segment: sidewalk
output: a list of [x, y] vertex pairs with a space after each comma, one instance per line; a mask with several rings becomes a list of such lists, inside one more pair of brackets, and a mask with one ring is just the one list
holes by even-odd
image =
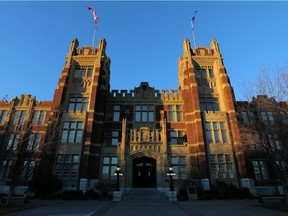
[[172, 202], [165, 200], [156, 200], [151, 199], [147, 200], [123, 200], [119, 202], [95, 200], [72, 201], [56, 200], [30, 200], [32, 201], [28, 204], [35, 207], [34, 208], [8, 215], [13, 216], [88, 216], [147, 216], [189, 216], [191, 215], [196, 216], [221, 216], [225, 215], [234, 216], [276, 216], [288, 216], [287, 212], [283, 212], [260, 207], [260, 205], [257, 200], [221, 200], [199, 201], [184, 201]]

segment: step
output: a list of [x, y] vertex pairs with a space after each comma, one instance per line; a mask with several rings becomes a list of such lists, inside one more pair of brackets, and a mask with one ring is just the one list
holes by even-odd
[[164, 193], [159, 191], [155, 188], [134, 188], [130, 191], [125, 193], [124, 199], [123, 200], [135, 201], [140, 200], [152, 201], [159, 200], [167, 200], [167, 199]]

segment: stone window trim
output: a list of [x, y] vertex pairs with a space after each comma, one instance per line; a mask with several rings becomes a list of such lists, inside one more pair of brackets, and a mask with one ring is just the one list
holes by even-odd
[[135, 122], [154, 122], [155, 118], [155, 106], [152, 104], [136, 104], [135, 107]]
[[172, 178], [177, 179], [187, 179], [187, 167], [186, 156], [178, 155], [172, 155], [171, 158], [171, 166], [172, 166], [174, 171], [176, 175]]
[[43, 125], [45, 121], [47, 111], [41, 110], [35, 110], [33, 115], [32, 124], [35, 125]]
[[78, 96], [72, 96], [69, 98], [68, 107], [68, 112], [84, 112], [88, 110], [89, 97], [88, 99], [88, 97]]
[[212, 122], [205, 122], [206, 138], [207, 142], [210, 143], [221, 143], [223, 144], [229, 142], [228, 137], [227, 129], [227, 125], [226, 122], [220, 121], [214, 121]]
[[79, 168], [80, 158], [79, 154], [58, 154], [56, 158], [55, 164], [54, 173], [58, 178], [67, 179], [77, 179], [79, 172]]
[[121, 130], [104, 130], [104, 141], [105, 145], [110, 145], [117, 146], [120, 138], [121, 132]]
[[184, 144], [186, 142], [186, 138], [185, 131], [183, 130], [167, 130], [168, 137], [168, 141], [169, 140], [171, 145]]
[[195, 74], [196, 78], [207, 79], [207, 78], [211, 79], [215, 78], [215, 74], [213, 68], [213, 66], [209, 66], [207, 67], [201, 66], [203, 67], [196, 67], [195, 70]]
[[12, 119], [13, 119], [12, 121], [14, 125], [23, 125], [26, 119], [27, 115], [27, 110], [15, 110], [13, 113]]
[[199, 97], [200, 109], [202, 112], [209, 111], [220, 111], [220, 107], [219, 98], [217, 97], [211, 97], [213, 96], [207, 97], [204, 96], [202, 97], [203, 96]]
[[168, 105], [168, 121], [173, 122], [182, 122], [183, 120], [183, 108], [182, 104], [172, 104]]
[[233, 161], [232, 154], [211, 154], [209, 158], [210, 166], [210, 170], [212, 179], [231, 179], [235, 178], [235, 175], [233, 165], [234, 164]]
[[108, 155], [110, 156], [103, 156], [102, 159], [102, 167], [101, 176], [103, 180], [112, 180], [116, 179], [116, 176], [114, 174], [116, 170], [118, 163], [118, 157], [116, 156], [112, 156]]
[[81, 121], [64, 121], [62, 125], [61, 139], [61, 143], [80, 143], [82, 142], [83, 128], [83, 122]]
[[0, 125], [3, 125], [5, 122], [8, 112], [8, 110], [0, 110]]
[[106, 121], [111, 122], [120, 122], [121, 106], [117, 104], [113, 105], [109, 104], [111, 105], [107, 105], [106, 110]]
[[262, 160], [253, 160], [252, 163], [254, 175], [255, 180], [269, 180], [269, 175], [267, 167], [266, 161]]
[[74, 73], [74, 77], [78, 78], [91, 77], [92, 77], [93, 71], [93, 67], [85, 66], [77, 66]]

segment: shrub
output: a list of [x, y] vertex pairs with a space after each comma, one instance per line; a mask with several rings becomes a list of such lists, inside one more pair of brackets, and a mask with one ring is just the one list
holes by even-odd
[[76, 190], [70, 190], [68, 191], [64, 191], [62, 194], [62, 198], [65, 200], [76, 200], [85, 198], [83, 196], [83, 195], [82, 191]]
[[35, 173], [32, 179], [29, 184], [29, 190], [35, 193], [35, 196], [45, 196], [50, 195], [59, 190], [62, 188], [62, 181], [60, 180], [56, 177], [50, 174], [45, 174], [38, 172], [40, 173]]

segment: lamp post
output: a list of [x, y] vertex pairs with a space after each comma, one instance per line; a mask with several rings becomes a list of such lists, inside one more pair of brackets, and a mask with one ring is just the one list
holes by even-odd
[[117, 176], [116, 187], [116, 191], [120, 191], [120, 182], [119, 179], [120, 181], [119, 176], [120, 176], [124, 175], [121, 173], [121, 169], [120, 166], [117, 166], [116, 170], [114, 174], [115, 175]]
[[170, 191], [174, 191], [173, 176], [177, 175], [176, 174], [173, 170], [173, 167], [171, 166], [170, 165], [167, 173], [167, 176], [171, 177], [170, 178]]

